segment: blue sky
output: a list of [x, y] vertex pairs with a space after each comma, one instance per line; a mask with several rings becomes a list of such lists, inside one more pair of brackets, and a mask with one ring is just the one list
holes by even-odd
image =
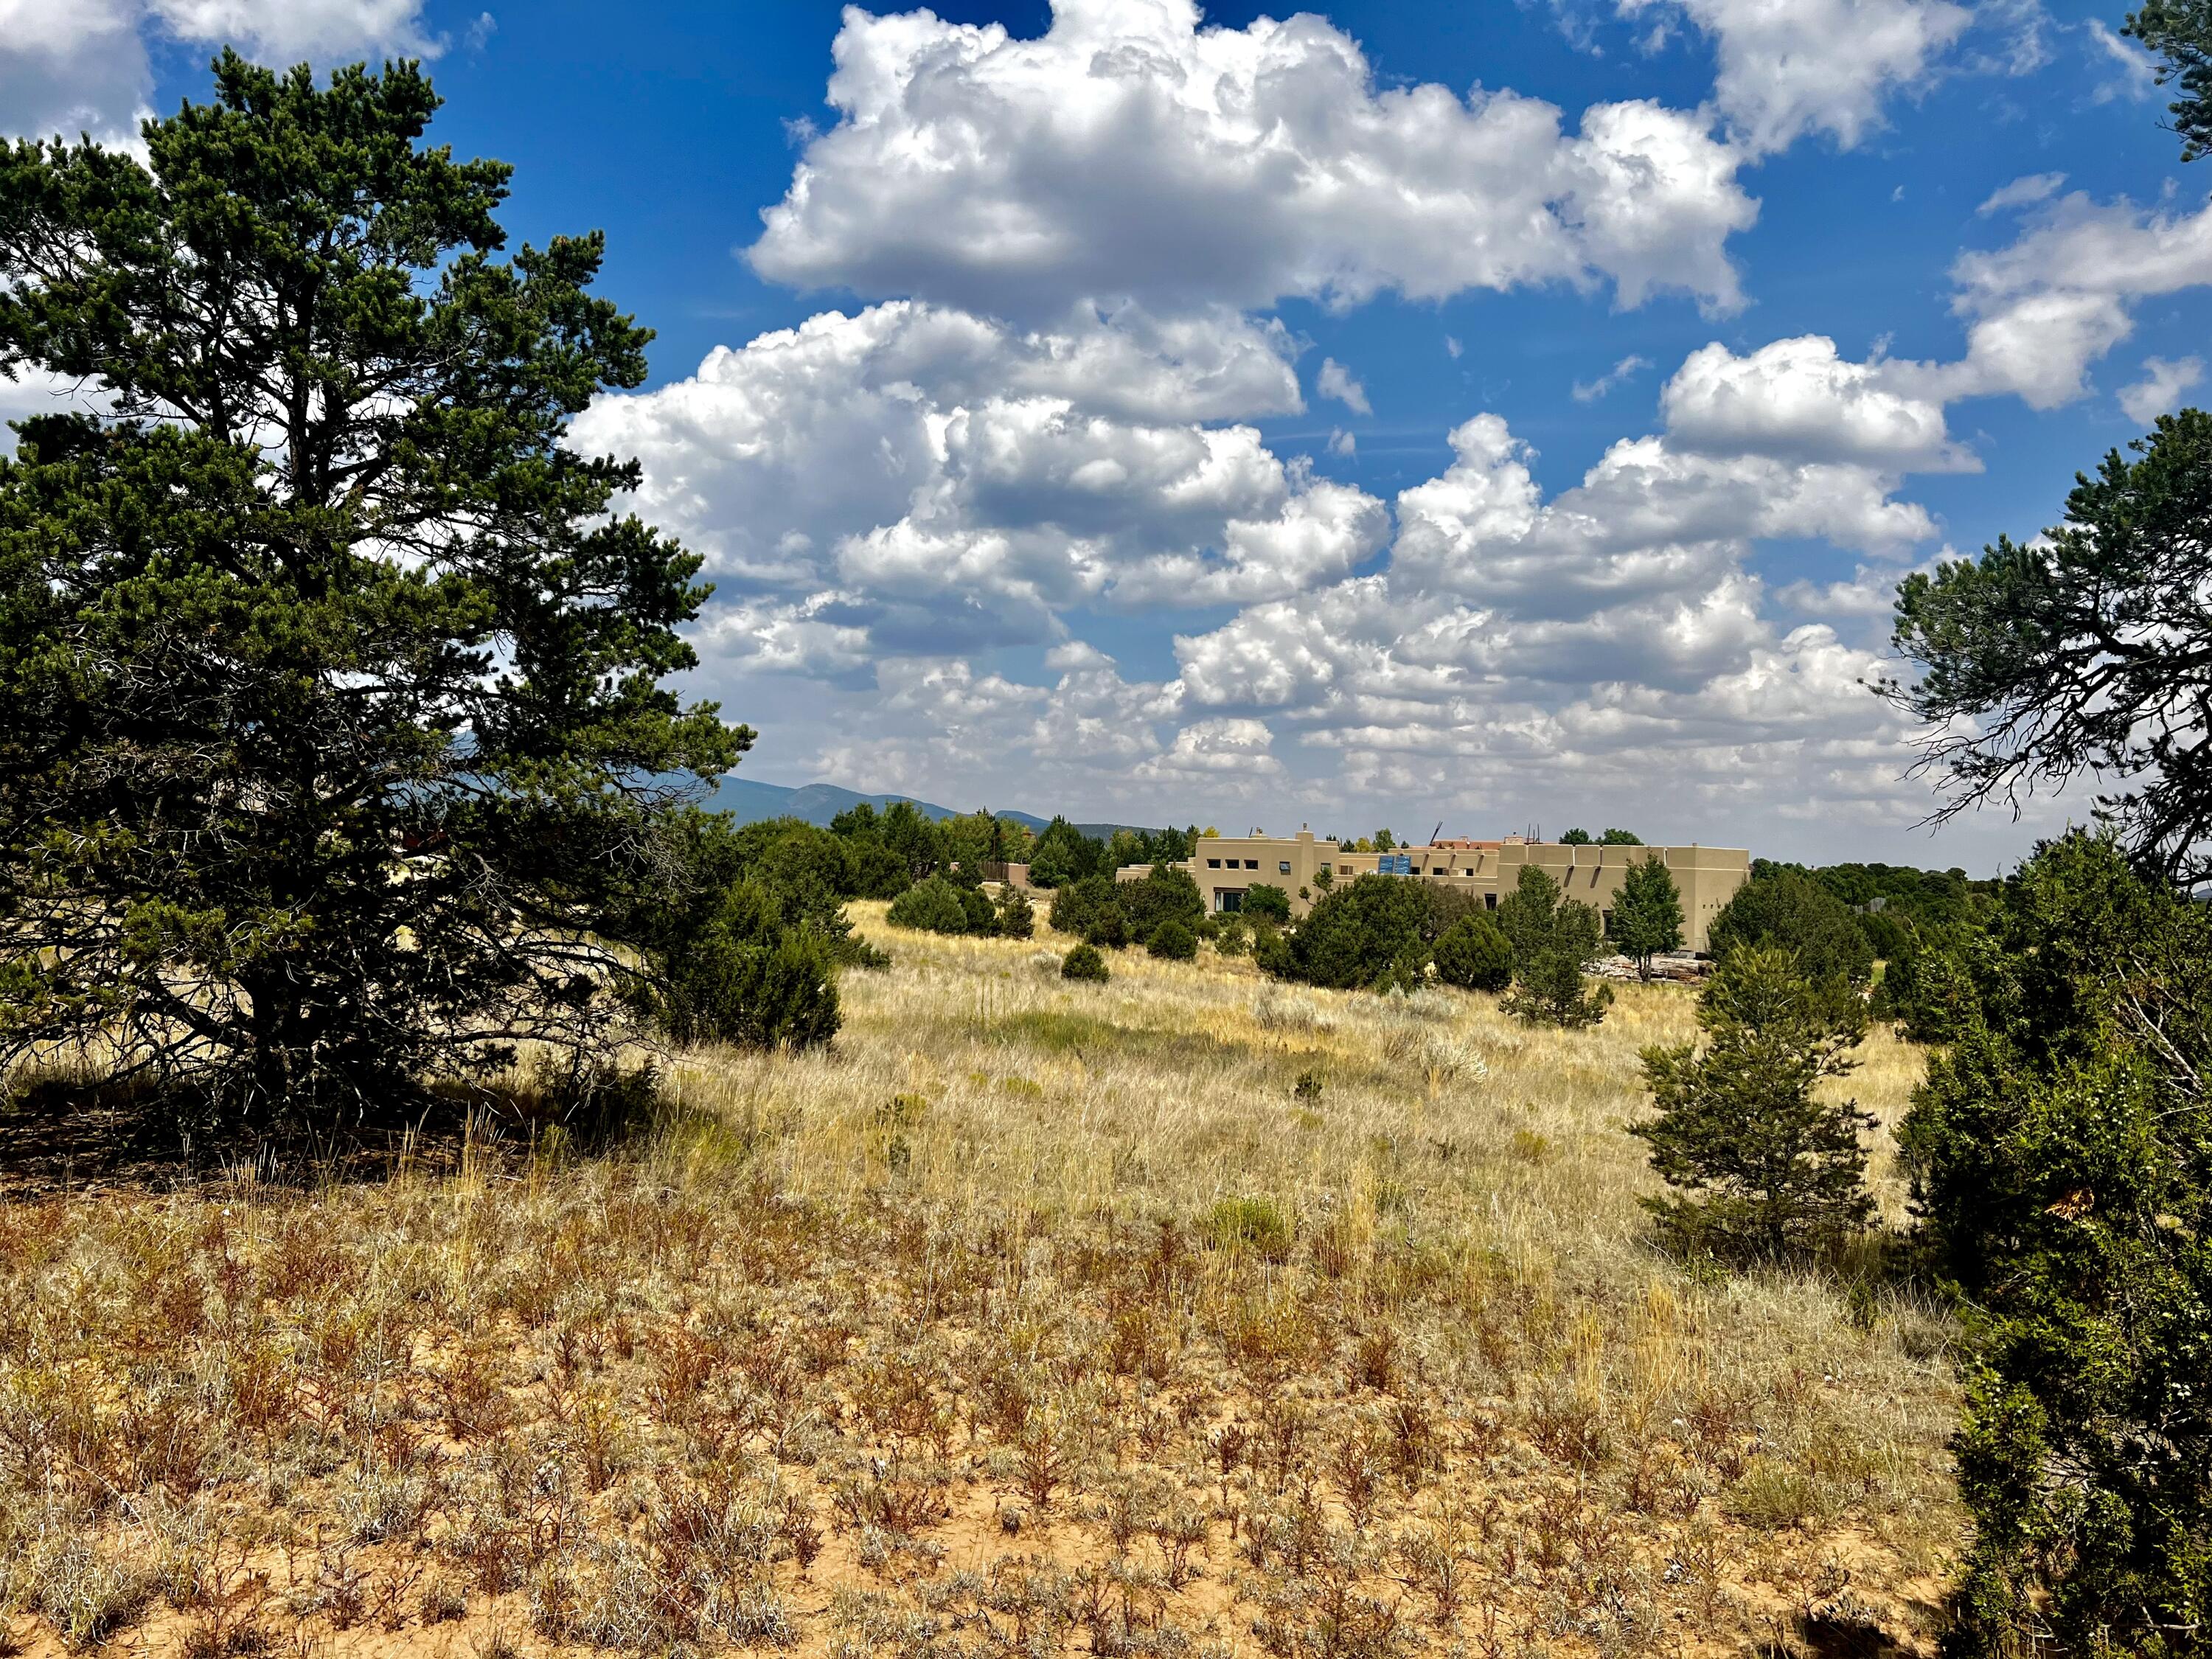
[[902, 17], [814, 3], [460, 6], [434, 0], [12, 0], [0, 38], [0, 127], [128, 135], [135, 113], [199, 94], [217, 40], [272, 59], [423, 52], [447, 100], [436, 140], [516, 164], [512, 232], [606, 231], [605, 291], [659, 331], [649, 387], [591, 410], [575, 441], [645, 461], [641, 509], [707, 555], [718, 592], [699, 630], [699, 689], [762, 731], [748, 775], [1120, 819], [1472, 833], [1610, 823], [1785, 856], [2000, 866], [2087, 799], [2036, 803], [2023, 824], [1989, 813], [1930, 837], [1905, 726], [1856, 682], [1885, 668], [1886, 596], [1904, 570], [2053, 521], [2074, 471], [2189, 396], [2197, 377], [2212, 242], [2203, 173], [2182, 169], [2142, 58], [2114, 36], [2118, 12], [2021, 0], [1725, 0], [1339, 4], [1308, 15], [1165, 0], [950, 5]]

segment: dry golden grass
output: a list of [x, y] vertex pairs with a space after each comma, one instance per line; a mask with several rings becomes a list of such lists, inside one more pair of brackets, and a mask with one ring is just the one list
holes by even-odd
[[[1040, 1659], [1051, 1653], [1289, 1659], [1747, 1651], [1757, 1644], [1928, 1646], [1942, 1560], [1961, 1531], [1943, 1448], [1954, 1405], [1942, 1317], [1881, 1291], [1849, 1297], [1814, 1275], [1692, 1279], [1642, 1243], [1638, 1049], [1691, 1032], [1688, 991], [1631, 986], [1594, 1032], [1529, 1032], [1477, 996], [1370, 997], [1271, 988], [1243, 963], [1115, 957], [1109, 985], [1062, 981], [1053, 946], [907, 935], [859, 906], [861, 926], [897, 955], [890, 973], [848, 977], [846, 1030], [826, 1055], [687, 1054], [671, 1072], [674, 1121], [629, 1154], [579, 1161], [472, 1144], [459, 1165], [307, 1193], [228, 1183], [0, 1206], [0, 1607], [31, 1654], [107, 1644], [201, 1659], [285, 1650], [504, 1656], [597, 1647], [656, 1653], [760, 1646], [858, 1659]], [[1878, 1036], [1851, 1090], [1888, 1121], [1904, 1107], [1918, 1057]]]

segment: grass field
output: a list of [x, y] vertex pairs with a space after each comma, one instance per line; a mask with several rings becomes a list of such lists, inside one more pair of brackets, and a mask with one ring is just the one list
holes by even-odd
[[[1193, 1659], [1929, 1650], [1944, 1562], [1962, 1534], [1944, 1446], [1954, 1408], [1946, 1319], [1892, 1294], [1793, 1275], [1692, 1278], [1642, 1244], [1637, 1051], [1692, 1030], [1686, 989], [1628, 987], [1595, 1032], [1529, 1032], [1484, 996], [1311, 994], [1268, 986], [1243, 962], [1115, 957], [1110, 984], [1068, 986], [1049, 945], [908, 935], [855, 907], [896, 965], [846, 979], [847, 1028], [826, 1054], [690, 1054], [671, 1067], [672, 1122], [624, 1153], [579, 1159], [485, 1142], [314, 1191], [231, 1180], [15, 1200], [0, 1217], [0, 1648], [231, 1655], [785, 1650], [847, 1659], [1038, 1659], [1057, 1652]], [[1904, 1109], [1918, 1056], [1876, 1035], [1850, 1089], [1887, 1124]], [[1902, 1204], [1885, 1153], [1875, 1164], [1886, 1211]]]

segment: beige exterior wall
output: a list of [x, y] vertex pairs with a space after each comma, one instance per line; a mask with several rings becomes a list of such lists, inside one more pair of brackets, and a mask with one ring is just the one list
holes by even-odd
[[[1705, 951], [1711, 919], [1749, 877], [1750, 854], [1744, 849], [1707, 847], [1579, 846], [1508, 838], [1497, 842], [1449, 842], [1395, 849], [1409, 856], [1413, 873], [1402, 878], [1445, 884], [1477, 893], [1491, 908], [1516, 886], [1522, 866], [1535, 863], [1559, 883], [1567, 896], [1608, 912], [1631, 863], [1656, 855], [1664, 860], [1681, 891], [1686, 948]], [[1209, 914], [1240, 906], [1243, 893], [1262, 883], [1281, 887], [1290, 896], [1293, 915], [1304, 915], [1319, 889], [1316, 880], [1325, 866], [1338, 883], [1377, 870], [1382, 854], [1345, 852], [1303, 831], [1296, 836], [1204, 839], [1183, 867], [1195, 879]]]

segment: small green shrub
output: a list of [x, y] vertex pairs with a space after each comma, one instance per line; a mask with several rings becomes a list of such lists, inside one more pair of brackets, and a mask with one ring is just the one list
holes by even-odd
[[1437, 941], [1433, 954], [1438, 978], [1447, 984], [1468, 990], [1503, 991], [1511, 981], [1512, 948], [1502, 931], [1486, 916], [1466, 916], [1453, 923]]
[[1785, 950], [1794, 954], [1799, 972], [1818, 983], [1837, 982], [1857, 988], [1870, 983], [1875, 950], [1850, 907], [1812, 878], [1794, 870], [1783, 869], [1756, 878], [1737, 891], [1715, 918], [1709, 930], [1709, 949], [1717, 958], [1743, 946], [1759, 945]]
[[1257, 955], [1261, 967], [1271, 974], [1331, 988], [1377, 989], [1418, 985], [1430, 956], [1422, 929], [1431, 909], [1422, 887], [1416, 882], [1379, 874], [1364, 876], [1323, 896], [1288, 938], [1286, 950], [1268, 948]]
[[1291, 918], [1291, 907], [1289, 894], [1284, 887], [1271, 884], [1257, 884], [1247, 890], [1243, 901], [1245, 915], [1267, 917], [1280, 924], [1287, 924]]
[[1726, 1491], [1722, 1508], [1732, 1518], [1753, 1529], [1771, 1532], [1802, 1527], [1814, 1521], [1826, 1518], [1832, 1510], [1818, 1481], [1811, 1475], [1767, 1456], [1752, 1458], [1742, 1477]]
[[955, 883], [965, 915], [967, 933], [988, 935], [998, 932], [998, 911], [991, 898], [982, 891], [980, 886]]
[[785, 926], [774, 897], [751, 882], [741, 882], [726, 891], [709, 923], [665, 954], [656, 984], [645, 989], [644, 999], [677, 1043], [720, 1041], [757, 1048], [804, 1048], [828, 1042], [839, 1028], [841, 1018], [830, 945], [811, 927]]
[[1197, 951], [1197, 940], [1191, 930], [1179, 921], [1170, 921], [1162, 923], [1153, 933], [1148, 943], [1148, 951], [1156, 958], [1187, 962], [1194, 959]]
[[1092, 945], [1085, 942], [1071, 949], [1063, 960], [1061, 972], [1063, 977], [1074, 981], [1103, 982], [1110, 977], [1109, 969], [1100, 951]]
[[965, 891], [942, 877], [933, 875], [908, 888], [890, 903], [886, 920], [897, 927], [945, 934], [962, 934], [971, 931], [972, 921]]
[[1571, 953], [1551, 951], [1537, 956], [1522, 971], [1513, 993], [1501, 1004], [1504, 1010], [1528, 1024], [1577, 1029], [1599, 1024], [1615, 998], [1610, 986], [1585, 987], [1583, 964]]
[[1034, 908], [1024, 890], [1009, 883], [1001, 892], [997, 909], [996, 928], [1000, 936], [1011, 939], [1029, 939], [1035, 934]]
[[1249, 1252], [1273, 1262], [1287, 1259], [1294, 1237], [1291, 1224], [1276, 1204], [1264, 1198], [1243, 1197], [1218, 1200], [1207, 1212], [1200, 1224], [1200, 1234], [1212, 1248], [1226, 1252]]

